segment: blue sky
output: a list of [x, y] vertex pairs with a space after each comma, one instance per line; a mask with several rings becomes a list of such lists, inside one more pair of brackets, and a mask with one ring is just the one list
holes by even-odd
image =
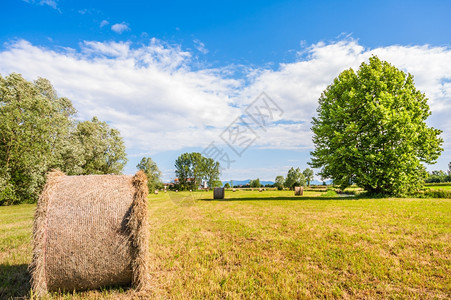
[[[437, 164], [427, 169], [446, 169], [451, 157], [449, 149], [451, 124], [447, 117], [451, 111], [451, 36], [451, 1], [152, 1], [104, 1], [2, 0], [0, 13], [0, 74], [20, 73], [30, 81], [40, 76], [50, 79], [60, 95], [69, 97], [79, 111], [78, 118], [84, 120], [96, 115], [120, 130], [126, 142], [129, 161], [125, 171], [132, 174], [141, 156], [151, 156], [164, 172], [164, 180], [173, 178], [173, 163], [178, 155], [187, 151], [202, 151], [213, 142], [235, 161], [222, 175], [222, 180], [256, 178], [272, 181], [276, 175], [285, 175], [290, 166], [306, 168], [312, 146], [311, 140], [310, 121], [315, 112], [319, 95], [341, 71], [350, 67], [356, 68], [373, 53], [414, 75], [418, 87], [429, 97], [432, 114], [427, 123], [444, 130], [445, 150]], [[240, 156], [235, 155], [220, 137], [222, 132], [239, 116], [246, 118], [245, 109], [263, 91], [284, 111], [266, 128], [254, 128], [259, 138]]]

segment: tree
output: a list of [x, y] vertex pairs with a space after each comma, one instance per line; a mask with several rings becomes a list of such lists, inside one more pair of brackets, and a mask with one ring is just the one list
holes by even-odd
[[[34, 83], [25, 80], [21, 75], [14, 73], [4, 78], [0, 74], [0, 204], [12, 204], [22, 202], [35, 202], [45, 181], [45, 173], [54, 167], [64, 167], [59, 158], [65, 153], [77, 153], [75, 148], [67, 144], [73, 127], [75, 111], [69, 99], [65, 98], [59, 98], [48, 80], [39, 77]], [[68, 168], [73, 166], [68, 162]]]
[[310, 153], [313, 157], [310, 166], [321, 169], [320, 175], [326, 178], [330, 178], [343, 189], [353, 182], [370, 192], [401, 195], [418, 190], [421, 186], [426, 173], [423, 163], [433, 164], [441, 153], [443, 140], [439, 136], [442, 131], [427, 126], [425, 121], [430, 114], [426, 96], [415, 88], [412, 74], [407, 74], [388, 63], [374, 56], [370, 58], [369, 63], [362, 63], [357, 73], [351, 69], [343, 71], [323, 93], [319, 99], [318, 116], [312, 120], [313, 140], [316, 149]]
[[228, 182], [224, 184], [224, 188], [228, 188], [227, 189], [231, 187], [229, 183]]
[[[214, 187], [216, 186], [215, 182], [219, 181], [220, 171], [220, 166], [219, 162], [214, 161], [212, 158], [208, 158], [202, 157], [201, 160], [203, 171], [204, 179], [206, 180], [209, 187]], [[222, 186], [222, 181], [221, 183], [219, 186]]]
[[251, 180], [250, 183], [250, 187], [253, 188], [260, 188], [261, 186], [261, 184], [259, 178], [258, 178], [254, 180]]
[[285, 179], [283, 178], [285, 177], [278, 175], [275, 179], [275, 187], [279, 190], [283, 190], [284, 186]]
[[82, 166], [83, 174], [120, 174], [122, 171], [127, 161], [125, 149], [125, 146], [118, 130], [109, 127], [109, 125], [105, 122], [99, 121], [97, 117], [93, 117], [91, 121], [86, 121], [78, 123], [75, 134], [83, 150], [85, 160]]
[[70, 100], [64, 97], [59, 97], [48, 79], [40, 78], [33, 82], [26, 81], [21, 75], [14, 73], [4, 78], [0, 74], [0, 204], [12, 204], [22, 202], [36, 202], [45, 180], [45, 174], [54, 167], [70, 175], [97, 173], [120, 173], [125, 163], [125, 148], [118, 131], [114, 129], [110, 129], [108, 125], [95, 119], [91, 122], [76, 123], [75, 118], [76, 111]]
[[306, 182], [307, 180], [307, 185], [310, 186], [310, 183], [313, 179], [314, 178], [314, 174], [313, 170], [312, 170], [308, 168], [306, 168], [303, 172], [303, 174], [305, 178]]
[[305, 184], [305, 178], [300, 169], [298, 168], [294, 169], [292, 166], [288, 172], [285, 181], [285, 187], [290, 187], [288, 188], [292, 189], [296, 186], [304, 186]]
[[220, 164], [212, 159], [203, 157], [200, 153], [193, 152], [191, 153], [185, 153], [179, 156], [176, 161], [175, 164], [176, 171], [175, 172], [180, 184], [180, 189], [196, 189], [202, 182], [202, 180], [206, 180], [210, 187], [215, 187], [219, 181], [220, 169]]
[[150, 157], [143, 157], [139, 164], [136, 166], [138, 170], [142, 170], [146, 175], [148, 180], [147, 186], [148, 185], [149, 192], [153, 192], [156, 188], [161, 188], [162, 185], [161, 180], [161, 176], [162, 174], [157, 165]]

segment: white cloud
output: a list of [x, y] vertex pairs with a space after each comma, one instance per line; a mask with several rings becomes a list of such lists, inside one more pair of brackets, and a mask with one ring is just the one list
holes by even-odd
[[195, 39], [194, 41], [193, 39], [193, 42], [195, 46], [196, 49], [203, 54], [207, 54], [209, 52], [207, 48], [206, 50], [205, 44], [203, 43], [199, 40]]
[[59, 9], [57, 5], [58, 1], [59, 0], [22, 0], [25, 2], [32, 4], [38, 4], [42, 6], [46, 5], [54, 9], [59, 11]]
[[233, 79], [233, 66], [220, 69], [208, 68], [192, 71], [193, 54], [184, 50], [179, 46], [172, 46], [156, 39], [151, 39], [148, 45], [133, 48], [130, 42], [109, 42], [87, 41], [81, 44], [80, 50], [63, 48], [57, 51], [36, 46], [22, 40], [9, 45], [0, 54], [0, 73], [4, 76], [12, 72], [22, 73], [27, 80], [34, 80], [39, 76], [47, 78], [52, 82], [60, 95], [70, 98], [79, 112], [79, 119], [89, 119], [95, 115], [119, 129], [126, 142], [127, 149], [135, 153], [155, 153], [170, 150], [179, 150], [186, 147], [205, 147], [212, 141], [221, 142], [219, 135], [243, 110], [263, 90], [283, 109], [284, 113], [279, 124], [270, 126], [258, 132], [260, 137], [252, 147], [272, 149], [308, 149], [312, 147], [311, 119], [315, 114], [318, 99], [321, 93], [341, 71], [351, 67], [355, 69], [373, 54], [414, 75], [416, 86], [429, 97], [432, 114], [428, 121], [432, 126], [444, 129], [445, 149], [450, 149], [451, 143], [451, 82], [451, 49], [444, 47], [418, 46], [394, 46], [372, 49], [366, 49], [353, 40], [345, 40], [330, 44], [320, 43], [310, 46], [295, 62], [283, 64], [276, 70], [260, 69], [246, 70], [247, 78]]
[[110, 23], [106, 20], [102, 20], [100, 24], [100, 28], [104, 28], [103, 27], [108, 25]]
[[70, 98], [78, 110], [80, 119], [88, 119], [95, 115], [101, 119], [107, 121], [120, 130], [126, 141], [127, 147], [151, 152], [180, 149], [181, 147], [205, 145], [219, 134], [223, 126], [240, 113], [239, 109], [229, 106], [229, 91], [236, 88], [241, 84], [237, 80], [222, 78], [219, 70], [209, 69], [194, 72], [189, 70], [190, 54], [177, 47], [173, 48], [153, 39], [148, 46], [131, 50], [129, 43], [113, 43], [85, 42], [82, 46], [82, 51], [77, 53], [72, 50], [58, 52], [34, 46], [26, 41], [20, 41], [10, 46], [8, 50], [0, 53], [0, 73], [7, 74], [14, 72], [20, 73], [29, 80], [33, 80], [40, 76], [47, 78], [53, 83], [59, 94]]
[[127, 23], [123, 22], [121, 23], [117, 23], [111, 26], [111, 30], [119, 34], [121, 34], [125, 31], [129, 31], [130, 29]]
[[41, 5], [47, 5], [53, 8], [53, 9], [57, 9], [57, 1], [55, 0], [42, 0], [38, 3]]

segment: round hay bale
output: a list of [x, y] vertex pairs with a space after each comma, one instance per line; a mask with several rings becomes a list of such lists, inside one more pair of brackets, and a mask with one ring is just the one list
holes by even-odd
[[148, 282], [147, 262], [148, 258], [148, 241], [147, 198], [148, 191], [146, 175], [140, 170], [135, 176], [119, 175], [65, 176], [62, 172], [54, 171], [48, 174], [46, 184], [38, 201], [33, 227], [33, 258], [30, 266], [32, 289], [39, 296], [51, 291], [66, 291], [95, 289], [103, 286], [132, 284], [138, 290], [144, 289]]
[[302, 186], [298, 187], [300, 186], [296, 186], [295, 189], [295, 196], [302, 196], [303, 194], [303, 190], [304, 190]]
[[154, 193], [154, 194], [158, 194], [159, 192], [159, 190], [155, 190]]

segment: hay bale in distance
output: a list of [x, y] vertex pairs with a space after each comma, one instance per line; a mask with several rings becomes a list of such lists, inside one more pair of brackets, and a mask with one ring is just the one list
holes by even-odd
[[235, 192], [236, 190], [234, 187], [232, 191]]
[[295, 196], [302, 196], [303, 194], [303, 189], [302, 185], [301, 187], [296, 186], [295, 189]]
[[135, 176], [115, 175], [65, 176], [62, 172], [54, 171], [47, 175], [47, 181], [38, 201], [33, 227], [33, 257], [30, 267], [32, 288], [37, 296], [41, 296], [50, 291], [66, 291], [95, 289], [103, 286], [132, 284], [138, 290], [145, 288], [148, 282], [148, 244], [147, 196], [148, 192], [146, 175], [140, 170]]
[[259, 192], [262, 192], [264, 190], [261, 188], [259, 188]]
[[158, 194], [159, 192], [159, 190], [155, 190], [154, 193], [154, 194]]
[[225, 193], [224, 188], [220, 187], [215, 187], [214, 190], [214, 199], [224, 199], [224, 197]]

